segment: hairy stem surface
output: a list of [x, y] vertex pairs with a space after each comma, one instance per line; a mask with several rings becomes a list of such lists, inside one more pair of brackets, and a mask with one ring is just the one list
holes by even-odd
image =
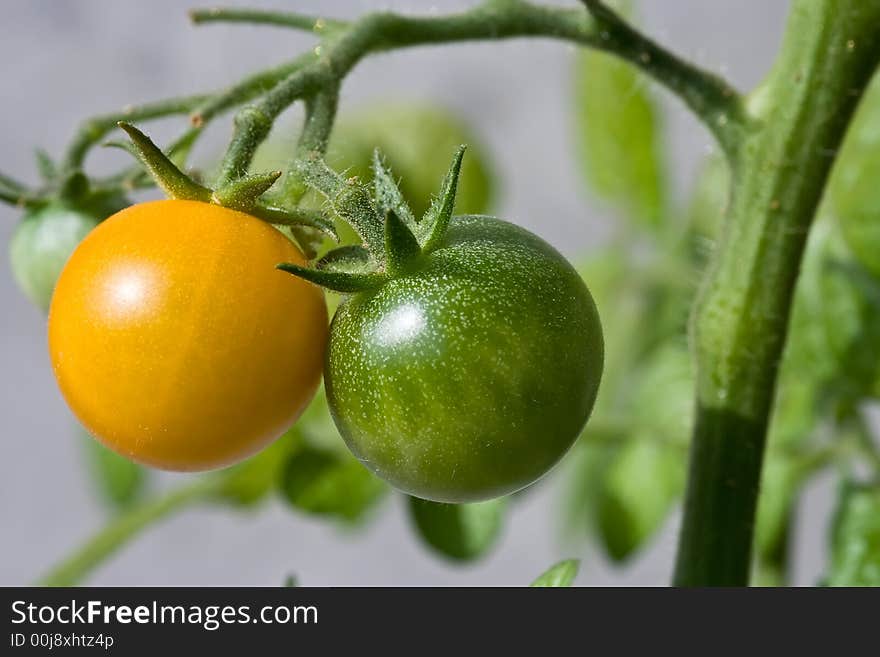
[[748, 584], [754, 518], [768, 422], [789, 318], [789, 312], [806, 237], [828, 175], [854, 109], [880, 58], [880, 0], [795, 0], [780, 55], [767, 84], [757, 93], [753, 107], [754, 126], [741, 146], [733, 167], [734, 179], [728, 220], [693, 316], [692, 340], [697, 361], [697, 414], [691, 450], [690, 472], [674, 583], [689, 586]]

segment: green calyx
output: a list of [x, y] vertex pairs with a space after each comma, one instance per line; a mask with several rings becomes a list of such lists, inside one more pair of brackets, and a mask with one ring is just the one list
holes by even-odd
[[191, 200], [214, 204], [243, 212], [275, 225], [308, 227], [325, 233], [337, 240], [334, 224], [318, 212], [302, 208], [285, 208], [274, 204], [264, 196], [283, 173], [278, 171], [247, 175], [212, 189], [197, 182], [181, 170], [177, 164], [151, 141], [149, 137], [132, 125], [124, 122], [118, 122], [119, 127], [130, 137], [130, 142], [111, 142], [105, 145], [121, 148], [129, 152], [141, 162], [159, 186], [171, 199]]
[[343, 246], [332, 250], [310, 267], [281, 263], [278, 268], [333, 291], [345, 293], [354, 293], [377, 287], [386, 281], [412, 271], [423, 257], [440, 246], [452, 217], [463, 155], [466, 147], [462, 145], [457, 150], [437, 196], [421, 219], [416, 217], [403, 197], [397, 182], [378, 151], [374, 152], [372, 190], [355, 178], [346, 178], [331, 169], [318, 156], [297, 162], [297, 172], [305, 184], [323, 195], [335, 214], [351, 226], [361, 239], [361, 245]]

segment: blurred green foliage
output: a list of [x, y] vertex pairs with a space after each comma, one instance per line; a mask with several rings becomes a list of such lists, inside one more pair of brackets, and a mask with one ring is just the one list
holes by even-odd
[[[586, 187], [617, 214], [616, 236], [589, 254], [577, 265], [597, 301], [606, 337], [606, 374], [594, 413], [566, 466], [569, 478], [562, 522], [570, 539], [574, 531], [594, 538], [613, 562], [625, 562], [649, 544], [683, 494], [694, 399], [694, 379], [687, 350], [687, 315], [716, 242], [724, 238], [724, 217], [732, 189], [727, 163], [718, 152], [707, 156], [686, 198], [676, 203], [668, 184], [660, 111], [647, 83], [628, 68], [603, 55], [591, 52], [577, 55], [574, 81], [577, 152]], [[877, 463], [876, 450], [868, 439], [860, 451], [847, 448], [846, 425], [861, 414], [861, 405], [880, 395], [880, 217], [880, 78], [867, 95], [833, 172], [830, 194], [810, 236], [798, 286], [771, 427], [755, 533], [756, 558], [772, 576], [768, 583], [784, 583], [791, 525], [795, 521], [800, 491], [815, 472], [832, 463]]]
[[131, 506], [140, 500], [146, 491], [147, 473], [143, 467], [109, 449], [90, 436], [84, 429], [80, 429], [82, 443], [88, 468], [97, 494], [107, 505], [110, 509], [120, 511]]
[[570, 559], [558, 563], [553, 566], [543, 573], [531, 583], [530, 587], [567, 587], [571, 586], [578, 573], [579, 567], [579, 560]]
[[410, 516], [417, 531], [426, 544], [442, 555], [452, 560], [470, 561], [485, 555], [496, 543], [501, 533], [507, 501], [504, 497], [483, 502], [466, 504], [446, 504], [410, 497], [408, 501]]
[[841, 487], [838, 506], [833, 523], [830, 543], [831, 553], [830, 569], [826, 583], [832, 586], [880, 586], [880, 484], [867, 485], [846, 481]]
[[[659, 111], [652, 96], [647, 78], [623, 61], [593, 49], [582, 49], [576, 56], [574, 83], [577, 151], [587, 176], [587, 182], [595, 193], [641, 227], [661, 231], [667, 197], [665, 166], [662, 156], [662, 127]], [[631, 2], [617, 2], [618, 9], [631, 14]]]
[[[607, 244], [595, 245], [575, 263], [597, 302], [606, 338], [606, 375], [591, 419], [562, 469], [566, 477], [563, 521], [569, 539], [590, 537], [613, 562], [622, 564], [638, 556], [662, 529], [683, 495], [694, 402], [694, 375], [687, 346], [688, 314], [716, 241], [724, 239], [724, 215], [733, 188], [725, 161], [718, 153], [707, 157], [685, 198], [676, 198], [671, 189], [661, 112], [651, 86], [634, 70], [599, 52], [575, 54], [573, 151], [587, 188], [617, 216], [614, 233]], [[755, 533], [756, 556], [762, 583], [784, 583], [792, 524], [797, 514], [799, 494], [812, 475], [827, 465], [880, 464], [870, 438], [852, 450], [845, 428], [860, 416], [862, 404], [880, 395], [880, 164], [880, 81], [876, 81], [864, 102], [832, 174], [831, 191], [810, 236], [796, 294], [771, 427]], [[497, 178], [487, 153], [469, 127], [451, 112], [429, 105], [396, 103], [342, 113], [327, 155], [330, 165], [368, 179], [373, 148], [380, 148], [417, 215], [423, 213], [443, 174], [448, 157], [460, 143], [469, 143], [456, 212], [485, 213], [497, 195]], [[371, 474], [349, 453], [337, 433], [321, 391], [296, 426], [270, 448], [225, 472], [218, 500], [239, 507], [253, 506], [277, 492], [293, 511], [326, 518], [346, 526], [362, 525], [388, 495], [389, 487]], [[462, 563], [488, 555], [499, 539], [511, 501], [503, 499], [478, 504], [450, 505], [409, 498], [407, 504], [414, 532], [435, 554]], [[832, 531], [828, 584], [880, 584], [880, 500], [876, 485], [846, 482]], [[90, 462], [103, 497], [122, 507], [137, 499], [144, 485], [141, 470], [90, 441]], [[285, 162], [296, 138], [277, 134], [261, 150], [254, 167], [263, 170]], [[544, 573], [532, 586], [569, 586], [577, 573], [578, 561], [564, 561]]]

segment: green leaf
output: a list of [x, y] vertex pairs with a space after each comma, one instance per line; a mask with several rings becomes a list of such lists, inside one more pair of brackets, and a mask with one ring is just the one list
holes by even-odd
[[482, 502], [465, 504], [447, 504], [409, 497], [410, 516], [418, 533], [425, 543], [447, 558], [460, 561], [468, 561], [477, 559], [485, 555], [496, 543], [500, 536], [507, 502], [505, 497]]
[[622, 562], [630, 558], [652, 538], [668, 516], [682, 491], [686, 456], [685, 452], [677, 446], [647, 439], [631, 441], [622, 448], [604, 475], [597, 501], [597, 527], [600, 540], [608, 556], [616, 562]]
[[641, 362], [634, 381], [630, 383], [632, 390], [628, 408], [629, 419], [634, 426], [634, 430], [647, 437], [653, 437], [662, 442], [672, 443], [684, 448], [689, 438], [693, 423], [695, 382], [690, 353], [683, 341], [663, 344]]
[[781, 541], [785, 540], [785, 528], [789, 520], [802, 478], [802, 473], [799, 467], [790, 459], [777, 454], [768, 454], [761, 476], [760, 493], [755, 525], [755, 552], [758, 559], [770, 556], [779, 551]]
[[858, 259], [876, 275], [880, 277], [880, 183], [880, 131], [877, 126], [880, 122], [880, 75], [875, 75], [862, 100], [850, 126], [829, 180], [827, 197], [834, 212], [838, 216], [846, 242]]
[[656, 230], [660, 228], [665, 208], [665, 180], [663, 174], [660, 113], [651, 93], [646, 79], [629, 64], [611, 56], [588, 48], [578, 50], [575, 66], [575, 109], [578, 151], [587, 181], [595, 193], [622, 213], [636, 225]]
[[141, 499], [146, 488], [147, 472], [143, 467], [109, 449], [83, 431], [85, 449], [89, 470], [96, 488], [103, 500], [111, 507], [119, 510], [127, 508]]
[[389, 211], [386, 218], [385, 236], [386, 269], [389, 276], [396, 276], [406, 272], [422, 253], [421, 248], [416, 238], [408, 227], [393, 211]]
[[785, 360], [789, 368], [804, 376], [824, 384], [826, 391], [836, 399], [851, 402], [870, 396], [880, 396], [880, 280], [853, 259], [835, 224], [827, 220], [819, 220], [811, 231], [798, 284], [792, 316], [789, 342], [786, 347]]
[[387, 278], [381, 273], [356, 273], [322, 270], [305, 267], [291, 263], [283, 263], [276, 266], [279, 270], [285, 271], [305, 280], [325, 288], [342, 293], [354, 293], [359, 292], [380, 286]]
[[608, 436], [597, 435], [589, 422], [584, 432], [564, 462], [564, 466], [570, 469], [562, 517], [562, 537], [566, 540], [575, 540], [591, 534], [596, 525], [597, 503], [604, 473], [624, 442], [625, 436], [616, 433]]
[[827, 580], [829, 586], [880, 586], [880, 485], [867, 485], [848, 482], [843, 485], [840, 492], [838, 505], [831, 532], [831, 565]]
[[368, 511], [372, 509], [388, 491], [388, 486], [368, 471], [362, 464], [349, 454], [318, 449], [308, 445], [291, 456], [285, 465], [281, 481], [281, 492], [289, 504], [299, 510], [312, 514], [331, 517], [349, 524], [354, 524], [364, 519]]
[[453, 214], [461, 169], [463, 157], [466, 149], [466, 145], [461, 145], [457, 150], [442, 184], [439, 196], [435, 198], [422, 221], [425, 225], [426, 235], [422, 249], [427, 253], [439, 247], [444, 237], [448, 226]]
[[569, 559], [556, 564], [542, 574], [529, 585], [532, 587], [567, 587], [571, 586], [578, 573], [580, 561], [575, 559]]
[[294, 427], [284, 434], [268, 447], [239, 464], [222, 471], [219, 475], [225, 479], [218, 495], [218, 499], [237, 506], [252, 506], [264, 500], [270, 492], [279, 485], [282, 470], [289, 457], [301, 447], [302, 437]]

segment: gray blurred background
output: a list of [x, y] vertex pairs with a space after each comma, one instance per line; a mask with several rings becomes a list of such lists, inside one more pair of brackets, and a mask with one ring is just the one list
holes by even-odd
[[[465, 568], [451, 566], [424, 550], [409, 530], [401, 501], [396, 498], [364, 532], [350, 533], [288, 511], [275, 501], [257, 515], [220, 509], [188, 510], [149, 530], [101, 568], [90, 582], [103, 585], [277, 585], [291, 572], [305, 585], [517, 585], [526, 583], [554, 561], [571, 555], [583, 559], [578, 584], [665, 584], [671, 572], [678, 522], [675, 514], [657, 540], [625, 569], [613, 569], [596, 551], [561, 543], [557, 510], [562, 478], [556, 475], [513, 508], [501, 545], [486, 560]], [[0, 61], [3, 67], [0, 112], [0, 169], [35, 182], [32, 151], [38, 145], [57, 155], [81, 118], [132, 103], [223, 86], [252, 71], [286, 59], [314, 43], [310, 36], [270, 27], [230, 26], [191, 27], [185, 14], [191, 3], [178, 0], [4, 0], [0, 32]], [[570, 76], [573, 48], [555, 41], [527, 41], [423, 48], [379, 56], [365, 61], [344, 84], [343, 110], [384, 97], [434, 100], [457, 111], [475, 127], [491, 151], [503, 182], [500, 214], [537, 231], [569, 256], [600, 247], [612, 218], [585, 192], [573, 156]], [[0, 585], [24, 585], [102, 526], [107, 514], [95, 496], [84, 469], [73, 421], [54, 383], [45, 348], [45, 318], [16, 290], [9, 271], [6, 244], [19, 214], [14, 209], [0, 205], [0, 333], [0, 525], [3, 534]], [[641, 19], [645, 29], [664, 43], [746, 89], [758, 82], [774, 57], [788, 4], [786, 0], [641, 0]], [[675, 100], [662, 93], [675, 192], [683, 198], [698, 164], [712, 146], [708, 134]], [[831, 482], [819, 480], [809, 489], [797, 531], [796, 584], [813, 584], [824, 560], [824, 525], [830, 505]], [[460, 9], [472, 4], [466, 0], [301, 0], [294, 2], [252, 0], [238, 4], [325, 13], [348, 18], [377, 7], [419, 13]], [[216, 126], [200, 153], [216, 152], [231, 129], [228, 119]], [[150, 128], [160, 141], [180, 131], [183, 118]], [[121, 161], [118, 154], [98, 153], [90, 162], [96, 171]], [[157, 488], [172, 485], [185, 475], [163, 475], [153, 482]]]

